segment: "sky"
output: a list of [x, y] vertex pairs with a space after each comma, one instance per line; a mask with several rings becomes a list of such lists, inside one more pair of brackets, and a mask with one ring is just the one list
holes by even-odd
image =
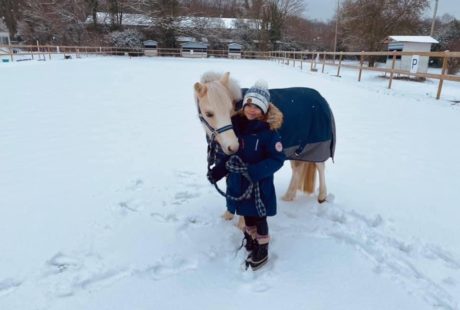
[[[334, 15], [337, 7], [337, 0], [305, 0], [307, 7], [305, 14], [307, 17], [320, 20], [327, 20], [332, 19]], [[437, 16], [441, 16], [447, 13], [453, 16], [460, 20], [460, 0], [439, 0], [438, 7], [438, 11]], [[428, 17], [432, 17], [435, 2], [434, 0], [430, 0], [431, 8], [424, 14]]]
[[[428, 310], [458, 310], [460, 299], [460, 217], [458, 185], [460, 170], [458, 134], [460, 130], [459, 82], [445, 81], [440, 100], [436, 100], [437, 81], [415, 82], [394, 79], [391, 90], [380, 72], [363, 72], [361, 82], [357, 81], [357, 70], [345, 67], [336, 78], [337, 67], [330, 66], [312, 73], [309, 65], [287, 65], [274, 61], [205, 58], [201, 59], [157, 57], [86, 57], [64, 60], [63, 55], [52, 54], [52, 61], [0, 61], [0, 85], [9, 91], [2, 94], [0, 112], [0, 310], [124, 310], [178, 309], [199, 310], [229, 309]], [[337, 130], [337, 144], [334, 161], [326, 161], [327, 203], [317, 204], [316, 196], [299, 193], [293, 202], [278, 200], [278, 214], [270, 219], [270, 259], [267, 265], [255, 272], [242, 268], [247, 252], [238, 249], [243, 235], [233, 222], [224, 221], [225, 201], [206, 180], [206, 142], [204, 130], [198, 119], [193, 86], [207, 70], [229, 73], [244, 88], [263, 77], [271, 88], [308, 87], [315, 89], [328, 101], [333, 112]], [[287, 161], [275, 175], [276, 196], [281, 197], [288, 187], [291, 175], [290, 165]]]

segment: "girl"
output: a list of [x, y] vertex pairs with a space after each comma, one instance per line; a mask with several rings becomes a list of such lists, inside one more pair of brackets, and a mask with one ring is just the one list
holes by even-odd
[[208, 175], [209, 180], [214, 183], [227, 175], [227, 196], [240, 197], [252, 186], [249, 197], [238, 201], [227, 198], [227, 208], [232, 213], [236, 213], [244, 217], [246, 227], [244, 232], [245, 248], [250, 252], [245, 262], [247, 267], [251, 266], [254, 271], [263, 266], [268, 261], [268, 246], [270, 238], [267, 220], [267, 216], [274, 216], [276, 212], [276, 197], [274, 185], [274, 173], [281, 168], [285, 159], [281, 138], [276, 130], [281, 127], [283, 117], [281, 112], [270, 102], [270, 96], [266, 82], [260, 81], [246, 92], [243, 101], [243, 108], [232, 119], [235, 132], [239, 140], [240, 147], [236, 154], [224, 160], [212, 169]]

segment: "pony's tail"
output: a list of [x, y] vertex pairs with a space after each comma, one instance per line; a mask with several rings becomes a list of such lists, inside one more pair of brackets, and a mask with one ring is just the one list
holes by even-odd
[[301, 175], [299, 185], [299, 189], [305, 192], [310, 194], [314, 193], [315, 189], [316, 172], [317, 168], [316, 169], [316, 164], [311, 162], [305, 162], [302, 164], [302, 168]]

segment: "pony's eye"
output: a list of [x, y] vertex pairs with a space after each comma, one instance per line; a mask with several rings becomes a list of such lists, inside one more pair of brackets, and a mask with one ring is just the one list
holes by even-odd
[[206, 112], [205, 115], [210, 118], [212, 118], [214, 115], [214, 113], [210, 112]]

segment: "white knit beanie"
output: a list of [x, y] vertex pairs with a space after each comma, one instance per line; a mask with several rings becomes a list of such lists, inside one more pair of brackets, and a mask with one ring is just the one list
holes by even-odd
[[270, 94], [268, 90], [268, 86], [267, 82], [263, 80], [260, 80], [255, 83], [255, 85], [250, 88], [246, 93], [243, 100], [243, 107], [247, 104], [248, 99], [251, 99], [251, 103], [258, 106], [262, 111], [265, 114], [267, 111], [269, 106], [270, 100]]

